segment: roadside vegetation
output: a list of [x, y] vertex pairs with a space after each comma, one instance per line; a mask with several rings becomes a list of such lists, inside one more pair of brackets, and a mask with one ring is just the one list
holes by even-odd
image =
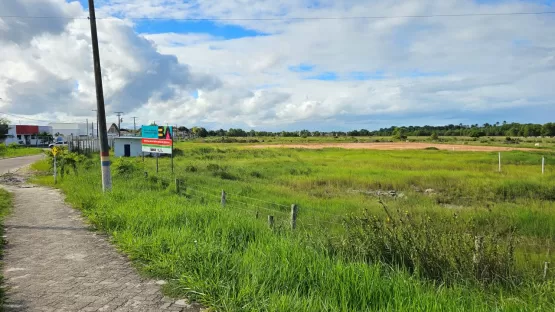
[[35, 155], [39, 154], [43, 152], [42, 148], [27, 147], [19, 145], [15, 143], [7, 146], [4, 144], [0, 144], [0, 158], [9, 158], [25, 156]]
[[[215, 144], [181, 143], [176, 146], [175, 175], [171, 175], [170, 158], [159, 158], [159, 174], [154, 159], [116, 159], [113, 165], [114, 191], [106, 195], [101, 194], [99, 160], [77, 157], [57, 185], [67, 194], [67, 200], [82, 211], [95, 226], [111, 235], [115, 243], [137, 263], [146, 274], [169, 281], [165, 290], [172, 295], [186, 295], [220, 311], [547, 311], [555, 309], [555, 276], [551, 267], [544, 271], [546, 261], [554, 264], [555, 216], [555, 153], [548, 150], [540, 152], [504, 152], [502, 173], [497, 172], [497, 153], [450, 152], [430, 149], [415, 151], [249, 149], [237, 144]], [[39, 183], [54, 185], [49, 171], [51, 162], [47, 159], [33, 166], [44, 173], [36, 178]], [[299, 206], [297, 227], [293, 232], [289, 224], [291, 203]], [[541, 174], [541, 156], [546, 158], [546, 172]], [[267, 226], [268, 215], [274, 216], [274, 228]], [[226, 191], [226, 206], [220, 204], [222, 190]]]

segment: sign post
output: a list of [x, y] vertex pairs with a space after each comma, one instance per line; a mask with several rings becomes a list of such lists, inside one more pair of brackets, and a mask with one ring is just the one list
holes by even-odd
[[52, 148], [53, 160], [53, 167], [54, 171], [53, 175], [54, 179], [54, 183], [57, 184], [57, 155], [59, 154], [60, 150], [60, 148], [56, 146]]

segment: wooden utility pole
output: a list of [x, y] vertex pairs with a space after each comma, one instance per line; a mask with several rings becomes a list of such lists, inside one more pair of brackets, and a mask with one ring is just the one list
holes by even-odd
[[89, 16], [91, 31], [91, 39], [92, 43], [95, 80], [97, 104], [97, 116], [99, 125], [98, 128], [100, 136], [100, 150], [101, 162], [102, 182], [103, 190], [104, 192], [112, 190], [112, 183], [110, 167], [109, 148], [107, 134], [105, 109], [103, 93], [102, 78], [100, 60], [95, 11], [94, 4], [94, 0], [88, 0], [89, 6]]
[[97, 115], [96, 121], [97, 129], [97, 138], [99, 138], [99, 127], [98, 114], [98, 110], [91, 110], [94, 111]]

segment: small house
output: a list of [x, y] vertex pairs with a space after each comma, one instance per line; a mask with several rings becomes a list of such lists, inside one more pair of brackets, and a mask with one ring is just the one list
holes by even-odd
[[137, 157], [142, 155], [142, 137], [132, 137], [129, 136], [125, 137], [114, 137], [114, 155], [117, 157]]

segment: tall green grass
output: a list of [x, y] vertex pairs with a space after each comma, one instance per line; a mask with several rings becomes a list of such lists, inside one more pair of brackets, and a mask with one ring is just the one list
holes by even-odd
[[[549, 243], [555, 237], [553, 203], [548, 194], [555, 180], [551, 170], [543, 177], [534, 170], [539, 155], [532, 153], [506, 153], [503, 174], [496, 173], [496, 154], [452, 153], [437, 151], [390, 152], [329, 150], [247, 150], [231, 148], [183, 145], [180, 157], [175, 160], [176, 176], [184, 180], [180, 194], [176, 194], [169, 159], [160, 158], [160, 174], [154, 172], [154, 160], [119, 160], [114, 163], [114, 192], [101, 195], [99, 161], [83, 163], [76, 174], [66, 175], [59, 185], [67, 194], [67, 200], [79, 208], [99, 228], [111, 234], [116, 244], [149, 274], [170, 281], [166, 289], [170, 294], [185, 295], [223, 311], [539, 311], [555, 309], [555, 290], [551, 272], [546, 282], [542, 282], [541, 267], [550, 256]], [[465, 274], [472, 270], [473, 239], [476, 234], [486, 234], [484, 261], [496, 266], [485, 279]], [[390, 210], [390, 220], [376, 197], [360, 191], [391, 188], [406, 194], [401, 198], [381, 198]], [[288, 228], [288, 205], [299, 203], [299, 229], [293, 233]], [[382, 230], [371, 230], [371, 224], [364, 225], [364, 211], [378, 219]], [[414, 227], [393, 227], [390, 222], [406, 221], [405, 210], [415, 221]], [[270, 230], [264, 222], [267, 214], [274, 214], [278, 221], [275, 230]], [[223, 209], [219, 204], [219, 194], [223, 188], [228, 194], [228, 205]], [[502, 235], [503, 229], [513, 229], [514, 247]], [[469, 234], [470, 238], [450, 243], [447, 235]], [[51, 176], [38, 177], [43, 183], [51, 184]], [[427, 188], [434, 188], [432, 196], [422, 192]], [[500, 280], [492, 277], [516, 277]], [[445, 208], [447, 203], [457, 208]], [[555, 164], [548, 158], [549, 167]]]
[[0, 144], [0, 158], [9, 158], [27, 156], [41, 154], [43, 150], [42, 148], [25, 147], [16, 145], [13, 145], [7, 146], [3, 144]]

